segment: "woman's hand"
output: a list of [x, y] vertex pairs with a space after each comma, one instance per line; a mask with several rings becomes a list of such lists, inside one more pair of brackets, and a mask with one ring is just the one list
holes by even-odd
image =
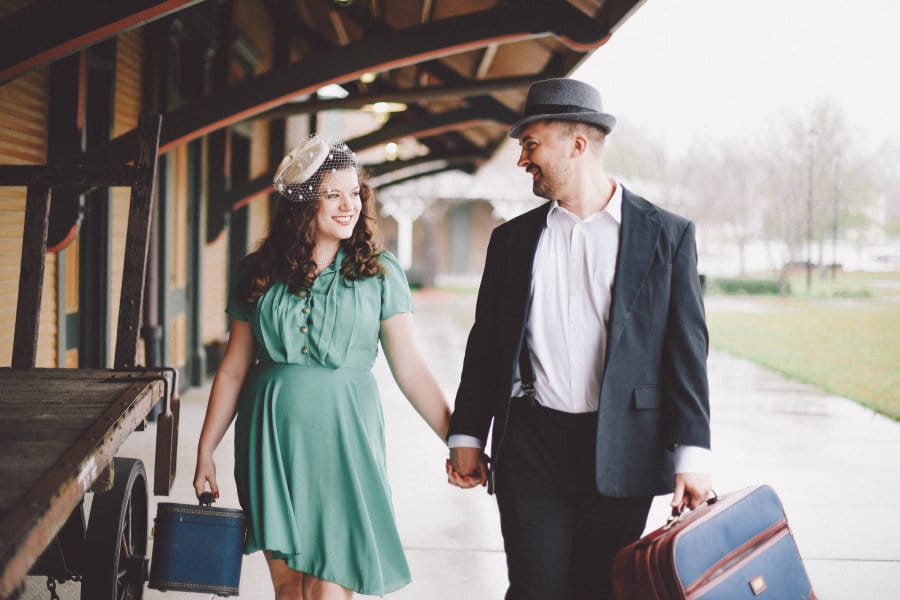
[[194, 480], [194, 487], [197, 498], [199, 499], [201, 495], [206, 489], [207, 482], [215, 499], [219, 499], [219, 491], [216, 479], [216, 469], [215, 464], [211, 456], [202, 456], [198, 455], [197, 465], [196, 466]]
[[194, 480], [194, 487], [198, 499], [205, 490], [207, 482], [215, 498], [219, 497], [215, 466], [212, 456], [222, 439], [236, 414], [240, 391], [248, 371], [255, 360], [255, 344], [250, 323], [233, 318], [227, 347], [212, 384], [209, 400], [203, 425], [199, 436], [197, 461]]

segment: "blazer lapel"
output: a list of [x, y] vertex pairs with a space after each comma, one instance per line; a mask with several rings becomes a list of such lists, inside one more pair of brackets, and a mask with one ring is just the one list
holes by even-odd
[[521, 298], [521, 304], [517, 303], [509, 309], [516, 311], [521, 307], [521, 322], [522, 332], [530, 309], [533, 268], [534, 260], [538, 242], [542, 232], [546, 225], [546, 220], [550, 205], [549, 201], [538, 209], [532, 211], [518, 223], [518, 228], [511, 237], [508, 257], [511, 289], [514, 290], [513, 298]]
[[615, 277], [613, 285], [609, 330], [611, 334], [608, 342], [607, 361], [612, 349], [620, 337], [631, 314], [631, 307], [639, 292], [650, 267], [660, 229], [660, 223], [650, 216], [656, 207], [644, 202], [640, 203], [632, 193], [623, 188], [622, 211], [622, 223], [620, 231], [620, 240]]

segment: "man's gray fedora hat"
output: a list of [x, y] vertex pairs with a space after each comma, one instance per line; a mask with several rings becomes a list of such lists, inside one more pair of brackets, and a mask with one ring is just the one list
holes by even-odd
[[600, 93], [591, 85], [577, 80], [565, 78], [555, 78], [536, 82], [531, 85], [527, 97], [523, 118], [513, 124], [509, 132], [509, 137], [518, 138], [524, 128], [534, 122], [542, 120], [560, 120], [580, 122], [596, 126], [608, 134], [616, 125], [616, 118], [612, 115], [603, 112]]

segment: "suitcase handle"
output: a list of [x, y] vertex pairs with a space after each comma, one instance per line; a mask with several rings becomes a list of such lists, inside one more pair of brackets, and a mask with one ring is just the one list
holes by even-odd
[[201, 494], [198, 499], [199, 501], [199, 505], [204, 506], [211, 506], [214, 501], [214, 496], [211, 492], [207, 491]]
[[[667, 520], [666, 525], [662, 528], [665, 530], [671, 529], [683, 520], [687, 515], [689, 513], [693, 512], [692, 510], [684, 511], [677, 507], [673, 507], [670, 515]], [[718, 496], [714, 489], [712, 490], [713, 496], [708, 499], [694, 510], [698, 510], [703, 504], [712, 505], [718, 501]]]

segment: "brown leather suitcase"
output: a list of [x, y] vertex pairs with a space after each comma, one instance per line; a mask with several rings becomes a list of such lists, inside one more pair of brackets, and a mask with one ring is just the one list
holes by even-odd
[[772, 487], [763, 485], [725, 495], [679, 517], [674, 517], [669, 523], [619, 551], [614, 560], [613, 577], [616, 600], [753, 600], [770, 598], [774, 600], [815, 600], [814, 594], [780, 501]]

